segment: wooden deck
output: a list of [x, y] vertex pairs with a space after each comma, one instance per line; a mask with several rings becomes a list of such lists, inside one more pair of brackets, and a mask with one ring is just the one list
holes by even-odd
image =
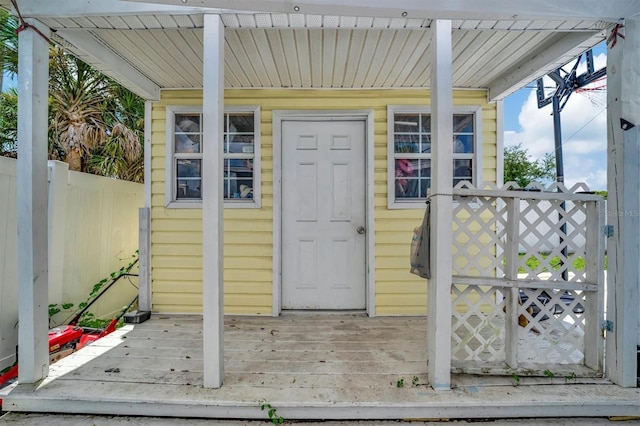
[[[268, 401], [284, 419], [407, 419], [640, 416], [640, 389], [624, 389], [601, 380], [566, 384], [564, 379], [522, 378], [520, 386], [513, 386], [511, 377], [453, 375], [453, 390], [437, 392], [428, 387], [426, 357], [426, 317], [386, 317], [370, 318], [360, 315], [284, 315], [280, 317], [225, 317], [225, 381], [221, 389], [202, 388], [202, 320], [200, 316], [154, 315], [150, 321], [135, 326], [129, 325], [51, 366], [50, 376], [39, 385], [18, 385], [4, 400], [4, 410], [12, 411], [240, 419], [266, 419], [266, 413], [260, 410], [258, 400]], [[405, 387], [397, 387], [402, 378]]]

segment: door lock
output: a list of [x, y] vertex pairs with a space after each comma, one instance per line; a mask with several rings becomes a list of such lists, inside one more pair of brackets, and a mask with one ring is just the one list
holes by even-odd
[[362, 226], [358, 226], [360, 227], [357, 227], [356, 232], [360, 234], [364, 234], [365, 230], [366, 229]]

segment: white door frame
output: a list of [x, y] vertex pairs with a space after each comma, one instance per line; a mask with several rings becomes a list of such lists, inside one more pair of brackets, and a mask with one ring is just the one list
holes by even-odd
[[375, 233], [374, 224], [374, 146], [373, 110], [274, 110], [272, 114], [273, 142], [273, 286], [272, 312], [274, 317], [281, 314], [282, 268], [282, 122], [286, 120], [309, 121], [325, 121], [333, 119], [344, 121], [349, 119], [365, 121], [366, 128], [365, 133], [365, 187], [365, 220], [366, 226], [365, 259], [366, 311], [369, 316], [375, 316], [375, 268], [374, 237]]

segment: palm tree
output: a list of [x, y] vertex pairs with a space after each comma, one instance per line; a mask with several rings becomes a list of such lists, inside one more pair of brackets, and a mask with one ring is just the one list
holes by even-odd
[[18, 37], [16, 31], [18, 24], [16, 19], [10, 16], [8, 12], [0, 9], [0, 88], [2, 88], [2, 80], [5, 72], [12, 76], [17, 74], [18, 66]]
[[90, 171], [97, 174], [137, 182], [143, 182], [144, 176], [144, 157], [143, 153], [144, 123], [144, 101], [140, 97], [115, 82], [110, 89], [111, 95], [105, 105], [103, 115], [110, 131], [104, 144], [93, 151], [89, 161]]
[[[66, 54], [60, 47], [50, 47], [49, 126], [49, 158], [67, 161], [71, 170], [89, 172], [117, 178], [143, 182], [143, 157], [144, 101], [139, 97], [72, 55]], [[17, 140], [17, 92], [0, 96], [0, 155], [15, 155]], [[0, 67], [12, 76], [18, 73], [18, 37], [16, 33], [17, 21], [5, 11], [0, 10]]]
[[7, 91], [0, 94], [0, 156], [16, 157], [17, 149], [17, 107], [18, 97], [16, 88], [12, 88]]
[[61, 48], [53, 47], [50, 54], [50, 86], [49, 90], [50, 100], [50, 138], [53, 145], [58, 146], [64, 151], [65, 161], [69, 163], [69, 169], [75, 171], [87, 171], [87, 158], [92, 150], [105, 142], [107, 135], [107, 130], [103, 115], [103, 106], [109, 93], [109, 81], [105, 76], [73, 56], [65, 54]]

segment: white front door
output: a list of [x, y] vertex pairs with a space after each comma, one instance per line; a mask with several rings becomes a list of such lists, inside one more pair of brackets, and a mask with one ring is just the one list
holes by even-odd
[[326, 120], [320, 121], [284, 121], [282, 127], [282, 309], [365, 309], [365, 244], [366, 240], [365, 215], [365, 121]]

